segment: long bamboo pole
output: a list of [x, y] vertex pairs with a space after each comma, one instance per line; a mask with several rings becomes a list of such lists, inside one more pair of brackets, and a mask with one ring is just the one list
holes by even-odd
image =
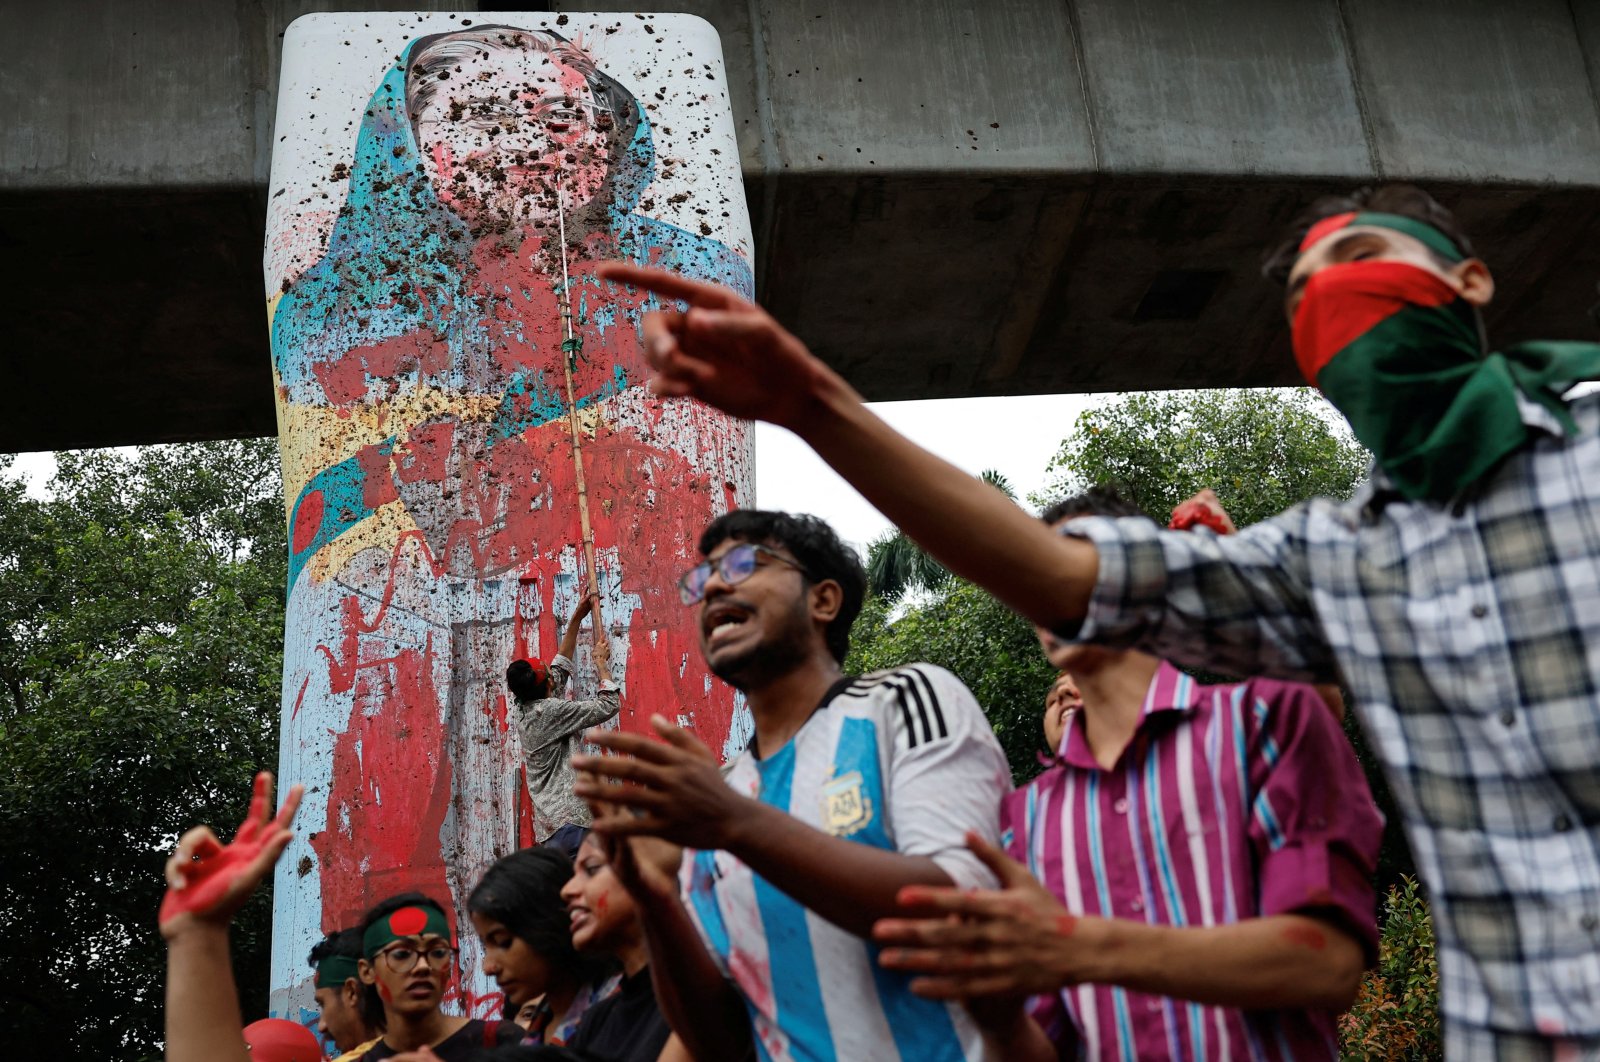
[[594, 601], [591, 624], [594, 641], [597, 646], [604, 634], [597, 577], [594, 542], [581, 447], [573, 380], [576, 356], [582, 345], [575, 331], [567, 258], [564, 199], [559, 184], [556, 189], [558, 208], [559, 234], [561, 243], [562, 287], [562, 314], [566, 338], [562, 344], [564, 372], [572, 455], [575, 469], [575, 480], [589, 591]]

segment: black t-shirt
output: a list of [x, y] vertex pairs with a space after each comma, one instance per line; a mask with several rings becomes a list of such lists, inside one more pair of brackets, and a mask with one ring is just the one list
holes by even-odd
[[631, 977], [624, 978], [618, 991], [606, 999], [591, 1006], [585, 1013], [568, 1047], [588, 1058], [613, 1062], [655, 1062], [672, 1032], [657, 1004], [648, 966]]
[[[508, 1021], [490, 1022], [474, 1019], [431, 1049], [444, 1062], [471, 1062], [484, 1048], [521, 1043], [526, 1032], [514, 1023]], [[381, 1039], [374, 1047], [360, 1057], [360, 1062], [378, 1062], [400, 1053]]]

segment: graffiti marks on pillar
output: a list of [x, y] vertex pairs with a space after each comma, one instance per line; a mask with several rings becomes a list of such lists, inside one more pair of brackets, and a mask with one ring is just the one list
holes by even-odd
[[[688, 716], [713, 748], [728, 740], [734, 696], [704, 672], [691, 615], [677, 604], [673, 581], [694, 559], [693, 541], [711, 517], [749, 499], [751, 459], [747, 426], [701, 407], [663, 406], [646, 395], [636, 329], [652, 301], [597, 279], [596, 263], [616, 259], [655, 264], [750, 291], [749, 234], [718, 42], [707, 24], [685, 16], [502, 15], [486, 26], [456, 15], [308, 15], [286, 34], [266, 250], [267, 294], [291, 547], [282, 774], [311, 788], [300, 849], [316, 871], [280, 877], [274, 956], [275, 1011], [303, 991], [303, 955], [321, 931], [350, 924], [373, 899], [411, 887], [459, 902], [485, 864], [518, 845], [519, 754], [500, 678], [510, 658], [553, 654], [565, 616], [588, 583], [571, 430], [576, 421], [605, 618], [629, 728], [659, 711]], [[460, 1000], [489, 1006], [484, 986], [469, 973]], [[569, 304], [577, 342], [567, 342], [561, 310]]]

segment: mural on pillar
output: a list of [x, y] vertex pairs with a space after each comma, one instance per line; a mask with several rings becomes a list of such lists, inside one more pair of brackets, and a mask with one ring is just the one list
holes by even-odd
[[[655, 710], [687, 720], [712, 747], [733, 748], [743, 730], [733, 692], [704, 669], [693, 614], [678, 603], [674, 580], [697, 559], [693, 543], [710, 518], [753, 499], [748, 426], [700, 406], [649, 398], [636, 329], [651, 300], [596, 279], [594, 265], [610, 258], [652, 263], [751, 292], [750, 239], [718, 41], [709, 24], [687, 16], [502, 15], [490, 26], [453, 15], [308, 15], [286, 34], [266, 256], [270, 325], [291, 552], [285, 660], [282, 775], [308, 785], [297, 841], [278, 871], [273, 968], [274, 1012], [302, 1018], [312, 1003], [305, 955], [323, 932], [351, 925], [375, 899], [412, 888], [451, 902], [464, 931], [464, 897], [488, 862], [534, 840], [503, 675], [512, 658], [552, 656], [564, 621], [595, 578], [623, 697], [622, 727], [639, 729]], [[458, 998], [464, 1009], [483, 1015], [498, 1007], [465, 931]], [[592, 696], [595, 680], [584, 638], [576, 683]]]

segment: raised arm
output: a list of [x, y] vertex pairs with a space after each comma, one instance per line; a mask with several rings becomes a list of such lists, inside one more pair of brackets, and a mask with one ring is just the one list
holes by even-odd
[[263, 771], [256, 776], [250, 810], [232, 842], [224, 847], [207, 826], [186, 831], [166, 865], [167, 890], [160, 908], [159, 925], [169, 947], [165, 1013], [167, 1062], [249, 1062], [229, 951], [228, 928], [234, 915], [269, 873], [292, 837], [289, 827], [302, 795], [301, 786], [292, 787], [276, 817], [271, 816], [272, 774]]
[[1083, 615], [1098, 570], [1094, 546], [1085, 542], [1061, 539], [994, 488], [911, 442], [868, 409], [854, 390], [763, 310], [724, 288], [685, 279], [669, 272], [606, 262], [599, 275], [690, 304], [687, 312], [663, 311], [646, 315], [643, 328], [646, 357], [657, 372], [650, 385], [659, 395], [695, 397], [737, 416], [769, 421], [794, 431], [886, 516], [954, 572], [984, 586], [1013, 609], [1050, 630], [1071, 629]]
[[[611, 866], [640, 911], [649, 951], [652, 982], [660, 1009], [689, 1057], [701, 1059], [725, 1059], [735, 1062], [751, 1054], [753, 1044], [749, 1014], [740, 995], [715, 962], [680, 899], [676, 876], [677, 865], [686, 853], [678, 847], [654, 838], [613, 839], [609, 845]], [[593, 817], [603, 820], [611, 810], [608, 804], [591, 804]]]
[[[595, 602], [593, 596], [585, 596], [575, 609], [565, 628], [558, 653], [570, 660], [574, 659], [582, 620], [593, 610]], [[552, 689], [552, 695], [560, 695], [560, 691]]]

